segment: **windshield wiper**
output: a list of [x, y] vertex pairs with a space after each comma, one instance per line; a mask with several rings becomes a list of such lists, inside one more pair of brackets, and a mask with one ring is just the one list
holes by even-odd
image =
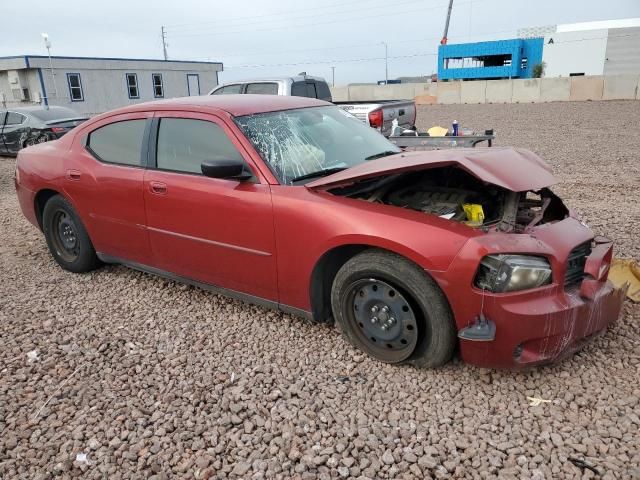
[[369, 161], [367, 160], [372, 160], [388, 156], [397, 154], [402, 152], [396, 151], [386, 150], [369, 156], [364, 159], [364, 160]]
[[324, 176], [339, 172], [347, 169], [344, 167], [332, 167], [334, 168], [329, 168], [313, 172], [293, 178], [291, 181], [291, 183], [307, 179]]

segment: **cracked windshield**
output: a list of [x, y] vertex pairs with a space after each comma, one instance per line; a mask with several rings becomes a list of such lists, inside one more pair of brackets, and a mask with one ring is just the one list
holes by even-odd
[[354, 166], [366, 161], [397, 153], [401, 150], [385, 139], [382, 135], [339, 107], [327, 106], [289, 110], [244, 116], [235, 118], [237, 123], [278, 177], [282, 184], [292, 184], [331, 174]]

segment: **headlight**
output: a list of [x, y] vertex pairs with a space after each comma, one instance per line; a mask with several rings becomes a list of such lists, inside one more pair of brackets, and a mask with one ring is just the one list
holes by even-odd
[[534, 288], [551, 283], [551, 268], [549, 262], [543, 257], [520, 255], [497, 254], [484, 257], [476, 274], [475, 285], [479, 288], [488, 290], [492, 292], [509, 292]]

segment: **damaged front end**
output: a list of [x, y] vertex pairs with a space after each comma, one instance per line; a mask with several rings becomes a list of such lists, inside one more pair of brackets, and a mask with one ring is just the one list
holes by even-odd
[[452, 165], [425, 170], [391, 175], [380, 178], [362, 180], [352, 185], [329, 190], [332, 194], [414, 210], [465, 224], [488, 232], [493, 231], [522, 233], [527, 232], [537, 225], [561, 220], [569, 216], [569, 212], [560, 199], [547, 187], [535, 191], [515, 192], [502, 187], [485, 182], [456, 166]]
[[549, 189], [555, 182], [548, 165], [529, 151], [511, 149], [464, 150], [396, 154], [383, 164], [359, 166], [308, 184], [307, 188], [324, 190], [334, 195], [421, 212], [431, 219], [435, 217], [468, 227], [469, 238], [445, 271], [428, 270], [430, 274], [442, 288], [450, 304], [457, 325], [461, 357], [466, 361], [480, 366], [517, 368], [551, 362], [574, 352], [617, 320], [625, 293], [613, 287], [607, 280], [613, 250], [610, 240], [595, 236], [588, 227], [572, 216], [562, 200]]

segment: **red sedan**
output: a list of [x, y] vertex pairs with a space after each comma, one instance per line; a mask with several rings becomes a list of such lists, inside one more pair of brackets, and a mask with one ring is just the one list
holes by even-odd
[[458, 348], [463, 360], [482, 366], [519, 367], [551, 362], [578, 349], [586, 340], [602, 332], [619, 317], [624, 292], [614, 289], [607, 279], [613, 246], [571, 215], [560, 199], [548, 188], [555, 182], [548, 165], [530, 151], [507, 148], [402, 152], [378, 133], [337, 107], [318, 100], [295, 97], [234, 95], [195, 97], [135, 105], [94, 117], [59, 140], [20, 151], [15, 182], [22, 213], [42, 230], [54, 259], [66, 270], [85, 273], [103, 263], [118, 263], [324, 322], [335, 322], [349, 341], [379, 361], [429, 367], [445, 364]]

